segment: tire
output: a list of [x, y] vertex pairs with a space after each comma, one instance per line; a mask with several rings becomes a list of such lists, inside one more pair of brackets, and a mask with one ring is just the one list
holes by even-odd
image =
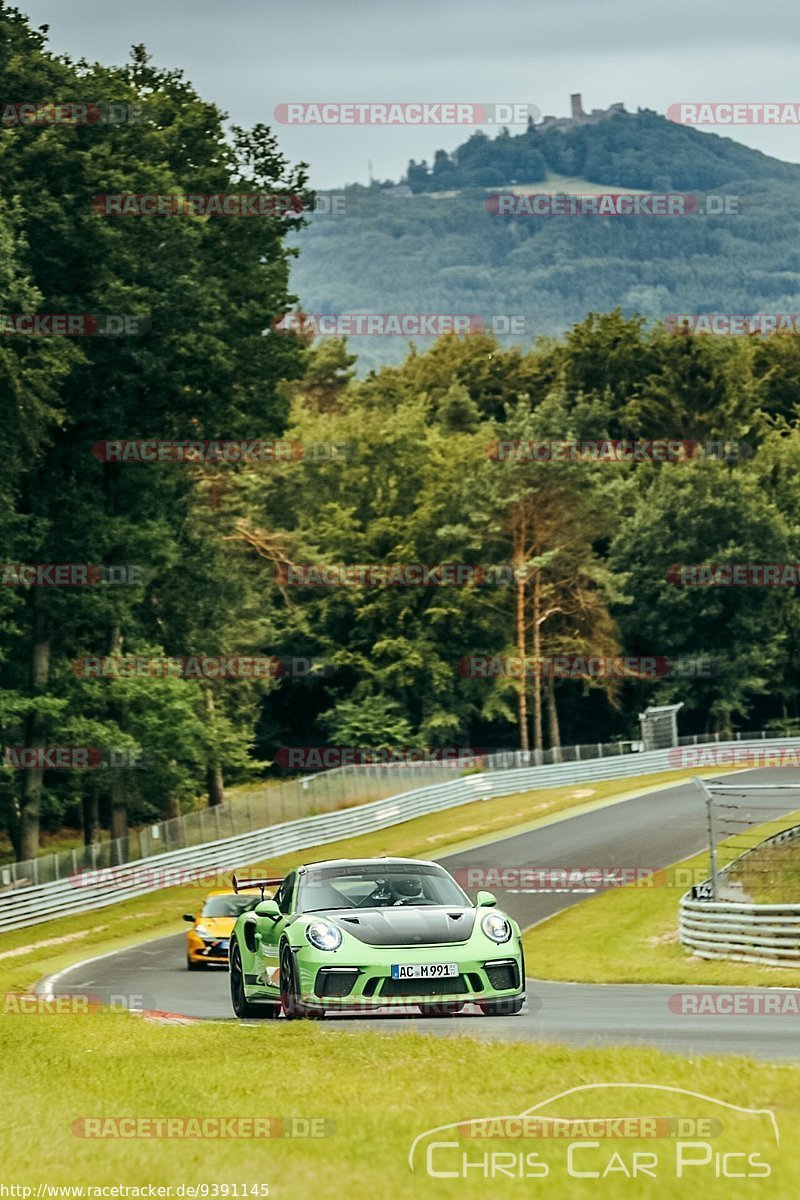
[[287, 1020], [306, 1019], [319, 1019], [324, 1015], [324, 1011], [311, 1009], [298, 998], [297, 976], [294, 958], [288, 946], [284, 946], [280, 960], [280, 985], [281, 1007]]
[[278, 1017], [280, 1010], [278, 1004], [268, 1003], [253, 1003], [247, 1000], [244, 985], [244, 976], [240, 951], [237, 944], [233, 943], [231, 950], [230, 967], [230, 986], [232, 1006], [237, 1017], [241, 1019], [274, 1019]]
[[450, 1002], [442, 1002], [438, 1004], [421, 1004], [417, 1006], [421, 1015], [426, 1016], [452, 1016], [461, 1012], [465, 1006], [463, 1002], [452, 1003]]
[[484, 1016], [507, 1016], [516, 1015], [521, 1012], [525, 998], [524, 993], [522, 996], [485, 1003], [481, 1003], [479, 1006]]

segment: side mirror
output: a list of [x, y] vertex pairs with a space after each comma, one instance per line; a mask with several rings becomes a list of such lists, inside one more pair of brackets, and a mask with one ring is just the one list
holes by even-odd
[[265, 917], [275, 921], [279, 919], [282, 914], [281, 913], [277, 903], [274, 899], [268, 899], [261, 902], [255, 907], [254, 912], [257, 917]]
[[185, 922], [189, 922], [193, 924], [195, 923], [195, 919], [194, 915], [189, 913], [185, 913], [182, 918]]
[[477, 892], [476, 903], [477, 907], [493, 907], [498, 903], [493, 893], [485, 890], [481, 890]]

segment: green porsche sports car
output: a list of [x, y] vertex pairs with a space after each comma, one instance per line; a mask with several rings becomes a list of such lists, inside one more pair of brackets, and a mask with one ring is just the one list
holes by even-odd
[[[237, 918], [229, 943], [230, 986], [234, 1011], [238, 1017], [277, 1017], [281, 1010], [287, 1018], [320, 1017], [327, 1012], [371, 1012], [385, 1007], [414, 1006], [424, 1013], [454, 1014], [468, 1002], [477, 1004], [485, 1015], [511, 1015], [521, 1012], [525, 994], [524, 964], [519, 925], [496, 908], [496, 899], [488, 892], [479, 892], [474, 904], [444, 868], [435, 863], [395, 858], [317, 862], [291, 871], [284, 879], [233, 879], [235, 891], [260, 887], [263, 900]], [[279, 884], [273, 898], [264, 899], [265, 888]]]

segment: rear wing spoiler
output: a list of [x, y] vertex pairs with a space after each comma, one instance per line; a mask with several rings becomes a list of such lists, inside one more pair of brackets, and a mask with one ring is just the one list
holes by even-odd
[[264, 892], [267, 887], [280, 885], [283, 881], [283, 877], [273, 878], [245, 879], [238, 877], [236, 873], [232, 874], [232, 883], [233, 889], [236, 894], [247, 889], [259, 888], [261, 892], [261, 899], [264, 900]]

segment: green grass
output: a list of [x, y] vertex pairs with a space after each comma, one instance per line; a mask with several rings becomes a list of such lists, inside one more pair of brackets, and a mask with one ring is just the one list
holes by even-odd
[[[677, 1198], [702, 1192], [704, 1198], [763, 1196], [776, 1200], [800, 1193], [800, 1160], [790, 1134], [800, 1112], [800, 1071], [738, 1059], [690, 1061], [644, 1049], [569, 1050], [558, 1046], [482, 1042], [476, 1039], [342, 1031], [307, 1023], [294, 1024], [162, 1026], [124, 1014], [92, 1016], [6, 1017], [3, 1030], [4, 1095], [15, 1097], [4, 1116], [2, 1177], [7, 1182], [112, 1185], [228, 1183], [269, 1184], [271, 1200], [312, 1196], [319, 1200], [430, 1197], [445, 1200], [543, 1195], [560, 1199], [625, 1195]], [[468, 1181], [427, 1177], [422, 1155], [413, 1176], [407, 1163], [412, 1141], [429, 1128], [477, 1117], [514, 1114], [578, 1085], [620, 1082], [669, 1085], [752, 1108], [773, 1108], [784, 1139], [778, 1148], [766, 1118], [734, 1113], [692, 1096], [610, 1089], [570, 1097], [543, 1110], [564, 1117], [627, 1115], [721, 1117], [724, 1128], [710, 1143], [714, 1151], [756, 1151], [773, 1167], [770, 1181], [715, 1180], [713, 1165], [691, 1171], [688, 1181], [675, 1179], [675, 1140], [609, 1141], [580, 1153], [579, 1169], [604, 1168], [614, 1151], [629, 1163], [634, 1149], [658, 1154], [658, 1179], [621, 1184], [619, 1171], [604, 1180], [568, 1178], [563, 1141], [467, 1140], [461, 1143], [473, 1163], [487, 1152], [538, 1152], [551, 1171], [548, 1180], [485, 1179], [473, 1169]], [[333, 1136], [314, 1140], [234, 1141], [84, 1139], [72, 1134], [73, 1121], [95, 1117], [317, 1117], [336, 1123]]]
[[756, 903], [800, 903], [800, 838], [781, 845], [773, 845], [754, 850], [748, 854], [727, 873], [731, 882], [741, 883], [746, 897]]
[[[752, 986], [800, 986], [800, 970], [703, 959], [688, 954], [678, 941], [678, 901], [689, 885], [708, 877], [708, 856], [706, 852], [658, 874], [652, 887], [623, 887], [594, 896], [528, 930], [523, 937], [528, 973], [539, 978], [585, 982], [683, 983]], [[766, 837], [800, 820], [800, 814], [789, 814], [749, 831], [753, 836]], [[726, 861], [725, 843], [720, 847], [721, 861]]]

